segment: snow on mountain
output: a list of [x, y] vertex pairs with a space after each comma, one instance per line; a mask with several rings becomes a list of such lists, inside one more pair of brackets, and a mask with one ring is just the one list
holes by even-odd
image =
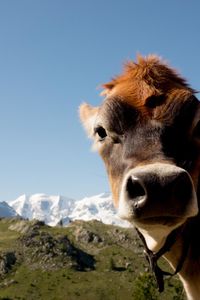
[[117, 215], [117, 213], [113, 206], [111, 196], [108, 194], [102, 194], [91, 197], [87, 197], [80, 200], [74, 200], [66, 197], [60, 196], [50, 196], [43, 194], [35, 194], [30, 196], [24, 195], [21, 196], [15, 200], [8, 203], [18, 214], [24, 218], [42, 220], [47, 224], [51, 226], [55, 226], [62, 220], [63, 225], [67, 225], [70, 221], [77, 220], [83, 220], [87, 221], [91, 220], [96, 219], [103, 222], [103, 223], [116, 225], [124, 227], [130, 227], [129, 223], [120, 219]]
[[71, 220], [75, 220], [79, 219], [87, 221], [94, 219], [101, 221], [106, 224], [111, 224], [120, 226], [125, 227], [130, 227], [130, 223], [126, 221], [121, 220], [118, 216], [113, 204], [111, 196], [108, 194], [102, 193], [102, 194], [90, 197], [86, 197], [81, 200], [77, 201], [76, 200], [76, 204], [69, 217]]
[[50, 196], [43, 194], [35, 194], [30, 196], [24, 195], [20, 196], [20, 197], [13, 201], [9, 202], [9, 205], [13, 207], [19, 215], [25, 218], [32, 219], [36, 219], [44, 221], [47, 225], [55, 226], [61, 219], [66, 217], [70, 212], [74, 204], [74, 200], [65, 197], [59, 196]]
[[17, 216], [17, 214], [15, 210], [10, 206], [9, 206], [7, 202], [3, 201], [4, 202], [0, 202], [0, 217], [13, 217]]

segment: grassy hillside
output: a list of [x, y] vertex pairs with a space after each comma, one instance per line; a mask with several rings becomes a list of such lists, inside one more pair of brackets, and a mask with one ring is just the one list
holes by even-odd
[[[137, 238], [133, 229], [125, 229], [114, 226], [102, 224], [101, 222], [95, 221], [86, 222], [82, 221], [78, 221], [71, 223], [67, 228], [57, 227], [49, 227], [38, 221], [30, 221], [11, 219], [0, 219], [0, 299], [11, 299], [38, 300], [42, 299], [55, 300], [74, 300], [78, 299], [83, 300], [130, 300], [152, 300], [156, 299], [169, 300], [181, 300], [185, 299], [181, 285], [177, 277], [165, 280], [165, 291], [159, 295], [156, 288], [152, 275], [148, 272], [148, 266], [143, 255], [143, 248]], [[167, 268], [165, 262], [163, 267]]]

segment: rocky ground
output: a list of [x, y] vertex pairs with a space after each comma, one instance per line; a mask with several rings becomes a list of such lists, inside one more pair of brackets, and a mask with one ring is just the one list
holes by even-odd
[[[177, 277], [165, 280], [165, 292], [159, 295], [153, 277], [148, 271], [148, 266], [143, 254], [143, 246], [140, 244], [133, 228], [126, 229], [110, 225], [106, 225], [97, 221], [83, 222], [85, 221], [76, 221], [72, 223], [67, 227], [50, 227], [39, 221], [30, 221], [12, 218], [12, 219], [0, 219], [0, 299], [23, 299], [27, 300], [36, 299], [53, 299], [57, 300], [61, 299], [65, 300], [84, 299], [93, 300], [126, 299], [143, 300], [158, 299], [167, 300], [171, 299], [178, 300], [185, 300], [182, 288]], [[162, 266], [166, 269], [166, 264], [161, 262]]]

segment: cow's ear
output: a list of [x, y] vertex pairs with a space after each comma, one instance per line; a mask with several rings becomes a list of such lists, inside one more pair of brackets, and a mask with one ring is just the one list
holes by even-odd
[[198, 106], [197, 111], [196, 111], [193, 123], [192, 134], [195, 141], [196, 142], [200, 145], [200, 103], [199, 101]]
[[79, 109], [79, 113], [80, 119], [89, 137], [92, 137], [94, 132], [94, 126], [97, 116], [99, 109], [99, 107], [93, 107], [86, 103], [84, 103], [80, 105]]

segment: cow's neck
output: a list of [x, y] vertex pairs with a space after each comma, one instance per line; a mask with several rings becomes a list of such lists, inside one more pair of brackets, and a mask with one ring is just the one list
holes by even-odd
[[[187, 268], [180, 273], [180, 278], [184, 286], [184, 287], [188, 300], [198, 300], [200, 296], [200, 260], [197, 261], [192, 264], [191, 265], [191, 261], [188, 260], [187, 264]], [[195, 270], [193, 274], [191, 274], [191, 267], [194, 271]]]
[[[188, 252], [181, 270], [179, 273], [180, 278], [184, 286], [188, 300], [198, 300], [200, 296], [200, 240], [199, 236], [200, 226], [200, 211], [199, 214], [195, 217], [190, 220], [189, 221], [184, 228], [184, 232], [180, 234], [180, 235], [177, 239], [176, 243], [172, 246], [171, 251], [165, 254], [165, 258], [167, 259], [174, 269], [176, 269], [177, 265], [182, 253], [185, 242], [189, 244]], [[197, 193], [198, 203], [200, 203], [200, 175], [199, 177], [197, 187]], [[189, 237], [189, 239], [185, 241], [185, 237]]]
[[[175, 270], [180, 260], [185, 243], [189, 243], [188, 248], [188, 252], [181, 270], [179, 273], [180, 279], [182, 280], [187, 296], [189, 300], [198, 300], [200, 295], [200, 241], [199, 237], [200, 225], [200, 214], [195, 217], [188, 222], [179, 236], [169, 252], [164, 255], [166, 258]], [[188, 239], [185, 237], [189, 237]]]

